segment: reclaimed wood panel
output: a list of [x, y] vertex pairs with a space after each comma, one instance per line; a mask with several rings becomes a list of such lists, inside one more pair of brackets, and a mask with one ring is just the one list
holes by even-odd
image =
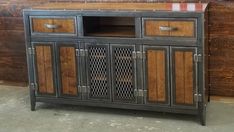
[[[194, 21], [177, 21], [179, 20], [173, 21], [155, 20], [145, 20], [145, 35], [148, 36], [169, 36], [186, 37], [193, 37], [195, 36], [194, 32], [195, 33]], [[175, 28], [175, 30], [169, 31], [164, 31], [160, 30], [160, 27], [168, 27]]]
[[147, 53], [147, 74], [148, 84], [147, 82], [148, 90], [148, 101], [151, 102], [161, 102], [165, 103], [166, 99], [166, 68], [165, 70], [166, 64], [166, 60], [165, 51], [163, 50], [148, 50]]
[[54, 32], [53, 31], [53, 29], [50, 29], [45, 26], [45, 24], [52, 24], [50, 25], [54, 24], [53, 21], [53, 19], [49, 18], [32, 18], [32, 31], [35, 32], [50, 33]]
[[[46, 18], [32, 18], [32, 31], [38, 33], [75, 33], [75, 20], [70, 18], [65, 19], [59, 18], [60, 19]], [[58, 27], [53, 29], [47, 28], [45, 25], [47, 24], [59, 26]]]
[[78, 90], [77, 89], [77, 84], [78, 86], [77, 79], [77, 72], [76, 67], [77, 69], [76, 63], [75, 48], [73, 47], [60, 47], [60, 69], [62, 88], [62, 94], [71, 95], [77, 95]]
[[53, 73], [53, 66], [52, 51], [51, 46], [35, 46], [36, 56], [35, 54], [36, 59], [35, 60], [37, 73], [38, 89], [41, 94], [53, 94], [55, 89], [54, 90], [54, 85], [53, 78], [54, 80]]
[[169, 36], [170, 34], [170, 32], [168, 31], [160, 31], [159, 27], [162, 26], [169, 26], [169, 22], [167, 21], [163, 21], [157, 20], [159, 21], [155, 20], [145, 20], [145, 35], [148, 36]]
[[54, 32], [57, 33], [75, 33], [75, 20], [71, 18], [68, 18], [64, 19], [55, 19], [53, 20], [53, 24], [60, 26], [56, 29], [54, 29]]
[[185, 104], [192, 105], [193, 103], [193, 90], [194, 86], [193, 82], [194, 78], [193, 67], [193, 52], [189, 51], [175, 51], [174, 61], [175, 65], [174, 63], [175, 83], [174, 87], [175, 93], [175, 103], [178, 104]]
[[177, 28], [177, 30], [173, 31], [170, 32], [170, 36], [174, 36], [185, 37], [193, 37], [195, 36], [194, 31], [195, 33], [194, 29], [195, 31], [194, 21], [170, 21], [169, 24], [170, 28], [171, 27]]
[[[75, 33], [75, 20], [70, 18], [64, 19], [60, 19], [44, 18], [32, 18], [32, 26], [33, 30], [31, 31], [38, 33]], [[58, 27], [54, 29], [48, 28], [45, 26], [47, 24], [54, 25], [58, 26]]]

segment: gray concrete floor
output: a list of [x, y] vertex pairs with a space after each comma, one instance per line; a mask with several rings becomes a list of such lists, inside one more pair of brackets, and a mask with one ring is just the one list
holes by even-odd
[[229, 101], [213, 101], [208, 105], [207, 120], [207, 126], [201, 126], [195, 116], [186, 115], [155, 112], [139, 111], [115, 109], [90, 107], [66, 105], [59, 105], [39, 103], [37, 105], [36, 111], [32, 112], [30, 110], [30, 106], [28, 89], [24, 87], [8, 86], [0, 85], [0, 132], [121, 132], [167, 132], [234, 132], [234, 99]]

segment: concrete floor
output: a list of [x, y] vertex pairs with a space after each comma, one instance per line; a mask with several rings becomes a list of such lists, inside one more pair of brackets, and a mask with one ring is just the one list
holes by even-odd
[[195, 116], [175, 114], [141, 111], [114, 109], [105, 108], [87, 107], [82, 106], [60, 105], [38, 103], [36, 112], [31, 112], [29, 98], [28, 89], [24, 87], [8, 86], [0, 85], [0, 132], [126, 132], [190, 132], [234, 132], [234, 99], [218, 101], [220, 100], [213, 101], [208, 105], [207, 120], [207, 126], [201, 126]]

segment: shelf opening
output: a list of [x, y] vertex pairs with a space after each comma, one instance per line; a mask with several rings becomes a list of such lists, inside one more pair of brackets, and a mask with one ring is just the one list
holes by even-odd
[[84, 36], [104, 37], [126, 37], [131, 38], [135, 37], [135, 21], [134, 17], [93, 17], [87, 16], [89, 17], [83, 17], [84, 32]]

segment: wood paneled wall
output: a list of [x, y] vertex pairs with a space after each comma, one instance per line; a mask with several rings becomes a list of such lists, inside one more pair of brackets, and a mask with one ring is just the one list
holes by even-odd
[[[25, 8], [50, 1], [61, 2], [61, 1], [76, 2], [94, 2], [98, 1], [111, 2], [128, 2], [126, 1], [135, 2], [189, 2], [210, 1], [208, 0], [1, 0], [0, 3], [0, 69], [0, 80], [17, 83], [18, 82], [26, 84], [27, 80], [27, 70], [25, 50], [24, 41], [24, 36], [22, 14], [22, 9]], [[231, 2], [231, 0], [210, 0], [211, 2], [209, 10], [209, 44], [211, 56], [210, 55], [209, 68], [210, 73], [211, 93], [213, 95], [234, 96], [234, 21], [234, 2]]]

